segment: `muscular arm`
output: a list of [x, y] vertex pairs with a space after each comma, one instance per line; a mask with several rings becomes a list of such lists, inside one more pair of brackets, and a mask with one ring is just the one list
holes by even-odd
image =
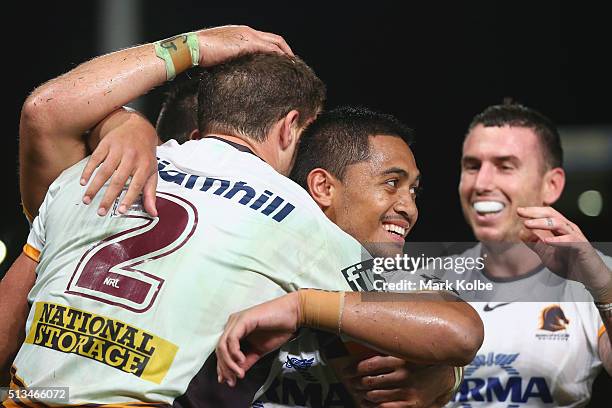
[[86, 156], [87, 152], [86, 142], [82, 135], [115, 110], [165, 81], [165, 68], [164, 61], [157, 57], [152, 43], [99, 57], [85, 63], [67, 73], [40, 86], [26, 100], [22, 109], [20, 124], [20, 187], [24, 206], [32, 216], [35, 216], [50, 184], [61, 172]]
[[22, 253], [9, 269], [0, 283], [0, 386], [7, 385], [10, 379], [9, 369], [20, 346], [24, 339], [25, 333], [25, 325], [29, 309], [27, 296], [36, 279], [36, 262]]
[[[409, 293], [405, 294], [357, 292], [346, 292], [341, 319], [341, 332], [346, 335], [375, 349], [417, 364], [445, 364], [453, 366], [467, 365], [473, 359], [483, 340], [484, 332], [481, 320], [471, 306], [445, 293]], [[328, 323], [322, 330], [334, 331]]]
[[[20, 125], [20, 185], [23, 204], [30, 215], [35, 216], [50, 184], [63, 170], [84, 158], [87, 153], [87, 145], [82, 135], [114, 111], [166, 81], [166, 69], [164, 60], [156, 56], [155, 47], [152, 43], [126, 49], [92, 59], [65, 74], [38, 87], [26, 100], [22, 109]], [[211, 66], [247, 52], [274, 52], [291, 54], [291, 50], [281, 37], [273, 34], [257, 31], [245, 26], [228, 26], [196, 31], [199, 44], [199, 65]]]
[[[446, 295], [427, 293], [408, 294], [347, 292], [343, 295], [337, 292], [327, 292], [315, 290], [301, 290], [251, 308], [231, 316], [217, 347], [220, 377], [233, 383], [235, 374], [241, 378], [246, 370], [266, 353], [278, 347], [288, 340], [298, 327], [311, 327], [335, 333], [341, 333], [382, 352], [419, 364], [445, 364], [455, 366], [467, 365], [472, 359], [483, 341], [483, 325], [476, 312], [468, 305], [460, 301], [450, 302]], [[244, 353], [240, 348], [240, 340], [246, 338], [251, 348]]]

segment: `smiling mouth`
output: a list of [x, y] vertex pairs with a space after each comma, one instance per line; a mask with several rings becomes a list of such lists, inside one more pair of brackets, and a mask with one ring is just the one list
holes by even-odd
[[499, 213], [505, 208], [505, 204], [501, 202], [492, 200], [490, 201], [482, 201], [472, 202], [472, 206], [478, 215], [482, 215], [495, 214]]
[[385, 223], [382, 225], [384, 230], [391, 234], [395, 240], [404, 240], [407, 235], [409, 228], [410, 227], [402, 227], [395, 224]]

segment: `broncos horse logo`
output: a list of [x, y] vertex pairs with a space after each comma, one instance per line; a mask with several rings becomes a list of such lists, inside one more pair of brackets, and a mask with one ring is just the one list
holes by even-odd
[[569, 319], [565, 315], [562, 309], [557, 305], [553, 305], [547, 307], [542, 310], [540, 321], [540, 327], [538, 328], [545, 330], [553, 332], [566, 329], [566, 328], [569, 323]]

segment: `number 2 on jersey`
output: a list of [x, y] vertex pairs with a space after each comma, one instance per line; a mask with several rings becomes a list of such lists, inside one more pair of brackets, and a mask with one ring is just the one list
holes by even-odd
[[166, 193], [158, 192], [156, 204], [158, 211], [158, 218], [153, 218], [143, 215], [127, 215], [123, 217], [140, 218], [147, 221], [144, 224], [116, 234], [101, 241], [83, 255], [68, 285], [66, 293], [85, 297], [121, 307], [139, 313], [144, 312], [149, 309], [155, 300], [165, 280], [137, 268], [144, 263], [169, 255], [184, 245], [193, 234], [198, 221], [197, 210], [192, 204], [180, 197]]

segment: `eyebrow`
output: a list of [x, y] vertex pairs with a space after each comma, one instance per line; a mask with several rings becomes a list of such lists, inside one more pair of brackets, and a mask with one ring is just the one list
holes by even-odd
[[[491, 158], [492, 161], [497, 162], [511, 161], [512, 162], [520, 162], [520, 160], [517, 156], [513, 155], [507, 155], [505, 156], [495, 156]], [[461, 161], [464, 162], [480, 162], [483, 160], [482, 159], [472, 156], [464, 156]]]
[[[397, 167], [392, 167], [388, 169], [387, 169], [382, 172], [381, 171], [381, 175], [397, 174], [404, 177], [409, 178], [409, 173], [405, 170], [401, 168]], [[420, 180], [421, 176], [420, 172], [415, 178], [415, 182]]]
[[508, 161], [516, 163], [520, 162], [520, 159], [517, 157], [513, 155], [509, 155], [505, 156], [501, 156], [495, 157], [492, 159], [497, 162], [504, 162]]

